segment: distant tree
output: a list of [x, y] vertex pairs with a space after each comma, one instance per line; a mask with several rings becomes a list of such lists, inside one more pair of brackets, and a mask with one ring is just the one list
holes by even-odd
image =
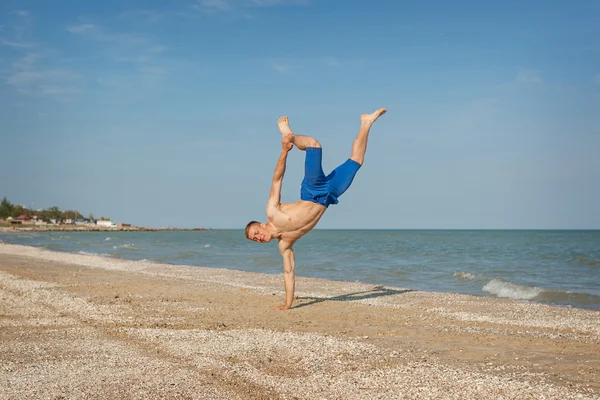
[[84, 217], [78, 211], [72, 210], [66, 210], [60, 213], [60, 218], [65, 219], [81, 219]]
[[61, 211], [58, 206], [53, 206], [47, 209], [47, 218], [52, 219], [57, 219], [61, 217]]
[[89, 219], [92, 221], [96, 220], [95, 219], [93, 214], [91, 212], [89, 215]]
[[0, 218], [6, 219], [7, 217], [12, 216], [13, 208], [14, 210], [14, 205], [4, 197], [0, 203]]
[[17, 205], [13, 207], [11, 214], [12, 217], [15, 218], [23, 214], [26, 214], [26, 209], [20, 205]]

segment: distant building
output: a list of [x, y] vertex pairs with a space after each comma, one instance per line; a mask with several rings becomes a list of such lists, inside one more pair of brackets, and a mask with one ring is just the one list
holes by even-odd
[[13, 220], [12, 223], [21, 224], [33, 224], [34, 222], [30, 216], [23, 214]]
[[110, 220], [97, 220], [96, 223], [97, 226], [113, 228], [117, 227], [117, 225]]

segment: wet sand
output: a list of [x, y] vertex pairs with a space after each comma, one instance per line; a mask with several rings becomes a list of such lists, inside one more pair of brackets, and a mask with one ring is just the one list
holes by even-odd
[[50, 252], [23, 246], [0, 244], [0, 399], [169, 399], [433, 399], [539, 399], [600, 398], [600, 312], [446, 293], [430, 293], [397, 288], [297, 277], [297, 306], [286, 312], [271, 310], [284, 300], [282, 276], [215, 269], [131, 262], [101, 257]]

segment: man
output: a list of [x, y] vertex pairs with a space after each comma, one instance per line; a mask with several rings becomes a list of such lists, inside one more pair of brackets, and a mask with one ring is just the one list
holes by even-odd
[[[284, 116], [278, 119], [278, 126], [283, 136], [281, 153], [274, 172], [270, 194], [266, 209], [267, 224], [252, 221], [246, 226], [245, 233], [247, 238], [256, 242], [265, 243], [278, 238], [278, 247], [283, 258], [286, 299], [285, 304], [274, 308], [281, 310], [286, 310], [292, 308], [295, 288], [295, 258], [292, 246], [299, 239], [315, 227], [329, 205], [338, 203], [338, 198], [348, 189], [364, 160], [370, 128], [375, 121], [387, 111], [384, 107], [370, 114], [361, 114], [361, 125], [357, 136], [353, 143], [351, 157], [327, 176], [324, 175], [322, 168], [322, 151], [320, 143], [312, 137], [294, 134], [289, 125], [288, 118]], [[280, 204], [281, 187], [286, 167], [287, 155], [294, 145], [305, 153], [305, 175], [301, 188], [301, 200], [294, 203]]]

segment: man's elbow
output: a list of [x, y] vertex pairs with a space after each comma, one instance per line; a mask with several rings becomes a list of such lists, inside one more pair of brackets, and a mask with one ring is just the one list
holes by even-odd
[[289, 265], [289, 266], [284, 265], [284, 275], [287, 276], [294, 276], [294, 267], [293, 265]]
[[293, 251], [291, 248], [287, 247], [280, 246], [279, 250], [282, 257], [283, 257], [284, 261], [289, 260], [289, 257], [293, 255]]

